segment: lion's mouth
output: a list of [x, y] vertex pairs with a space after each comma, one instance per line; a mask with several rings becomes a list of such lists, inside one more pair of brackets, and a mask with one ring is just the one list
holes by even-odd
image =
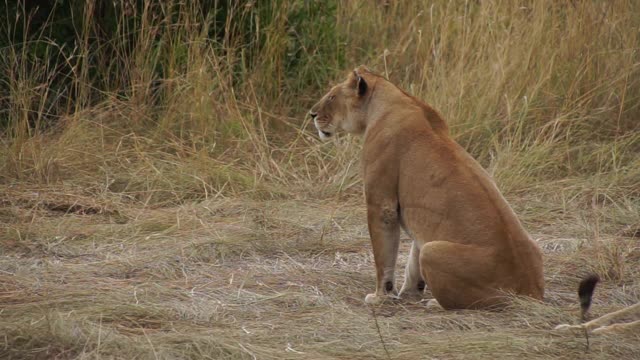
[[329, 132], [322, 130], [318, 129], [318, 133], [321, 140], [325, 141], [329, 139], [333, 134], [330, 132]]
[[315, 126], [318, 131], [319, 137], [323, 140], [325, 140], [329, 138], [333, 135], [331, 132], [325, 131], [320, 129], [317, 118], [314, 117], [314, 124]]
[[319, 130], [320, 137], [323, 138], [328, 138], [332, 136], [332, 133], [321, 130]]

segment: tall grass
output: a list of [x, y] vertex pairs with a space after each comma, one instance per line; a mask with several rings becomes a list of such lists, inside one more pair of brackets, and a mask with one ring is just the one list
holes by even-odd
[[[640, 289], [638, 238], [640, 234], [640, 33], [640, 1], [383, 1], [121, 0], [55, 1], [51, 13], [34, 10], [33, 2], [0, 0], [0, 335], [0, 358], [377, 358], [410, 358], [585, 358], [584, 335], [549, 334], [554, 325], [579, 319], [574, 289], [584, 272], [598, 272], [604, 281], [594, 301], [594, 316], [637, 302]], [[440, 312], [406, 300], [384, 305], [373, 313], [361, 300], [373, 283], [372, 260], [366, 229], [359, 161], [361, 140], [344, 134], [328, 144], [319, 141], [305, 113], [329, 86], [363, 63], [438, 109], [450, 125], [453, 136], [490, 171], [545, 254], [545, 303], [519, 300], [503, 312]], [[630, 337], [591, 337], [590, 359], [630, 358], [640, 350], [635, 333]], [[403, 263], [410, 244], [401, 241]]]
[[170, 204], [228, 194], [247, 193], [261, 197], [300, 196], [325, 197], [341, 193], [360, 193], [357, 167], [359, 140], [344, 136], [332, 144], [320, 144], [305, 117], [306, 111], [332, 82], [339, 81], [350, 68], [364, 63], [438, 109], [448, 121], [457, 140], [492, 172], [504, 190], [516, 192], [573, 178], [576, 188], [621, 189], [626, 195], [637, 196], [640, 185], [640, 84], [638, 38], [640, 4], [634, 1], [534, 2], [529, 4], [494, 0], [478, 2], [424, 1], [333, 1], [219, 2], [207, 3], [179, 1], [169, 3], [116, 1], [113, 5], [115, 24], [111, 33], [99, 35], [93, 14], [100, 2], [88, 1], [75, 10], [85, 15], [76, 20], [74, 48], [52, 41], [46, 29], [57, 20], [51, 17], [40, 29], [30, 27], [31, 16], [19, 2], [17, 18], [5, 17], [8, 45], [0, 50], [2, 85], [0, 180], [5, 183], [75, 184], [93, 192], [113, 191], [149, 204]]

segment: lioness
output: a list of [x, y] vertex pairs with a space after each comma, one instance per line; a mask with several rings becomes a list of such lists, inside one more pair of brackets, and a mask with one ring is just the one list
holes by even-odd
[[544, 287], [541, 250], [530, 238], [488, 174], [468, 153], [449, 136], [447, 125], [435, 110], [361, 65], [350, 74], [345, 81], [335, 86], [312, 107], [310, 113], [321, 139], [328, 139], [340, 130], [355, 134], [364, 134], [363, 164], [368, 223], [376, 269], [376, 291], [365, 298], [366, 303], [375, 304], [384, 300], [386, 294], [395, 293], [394, 277], [401, 226], [413, 240], [405, 273], [405, 280], [398, 296], [418, 295], [427, 284], [438, 303], [446, 309], [485, 308], [505, 303], [505, 292], [527, 295], [536, 299], [543, 299]]

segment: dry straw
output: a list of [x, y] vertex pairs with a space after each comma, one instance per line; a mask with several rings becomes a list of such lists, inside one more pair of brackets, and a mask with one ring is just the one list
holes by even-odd
[[[1, 48], [0, 71], [3, 75], [0, 150], [0, 358], [237, 359], [396, 359], [631, 358], [640, 352], [638, 334], [591, 337], [588, 355], [583, 334], [551, 332], [554, 325], [579, 321], [576, 287], [581, 277], [594, 271], [602, 277], [591, 311], [595, 317], [640, 300], [640, 148], [639, 5], [636, 1], [522, 2], [466, 1], [231, 2], [224, 17], [205, 16], [200, 2], [177, 1], [169, 5], [141, 1], [136, 24], [119, 27], [113, 38], [94, 41], [95, 17], [85, 16], [77, 22], [75, 47], [65, 48], [40, 32]], [[545, 253], [546, 300], [542, 303], [517, 298], [505, 311], [437, 311], [407, 300], [386, 303], [372, 311], [362, 301], [375, 284], [358, 163], [360, 140], [345, 135], [330, 143], [319, 143], [304, 114], [331, 82], [340, 81], [349, 69], [363, 62], [439, 110], [451, 126], [454, 137], [488, 169]], [[130, 1], [116, 1], [120, 24], [129, 21]], [[50, 55], [48, 62], [31, 55], [25, 42], [36, 44]], [[56, 91], [54, 79], [69, 78], [68, 92]], [[406, 260], [408, 242], [402, 241], [400, 264]], [[109, 48], [111, 62], [94, 62]], [[88, 1], [84, 11], [91, 14], [99, 3]]]

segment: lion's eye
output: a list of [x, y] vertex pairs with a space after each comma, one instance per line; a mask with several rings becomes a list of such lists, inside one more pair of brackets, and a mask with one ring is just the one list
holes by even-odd
[[330, 101], [334, 100], [335, 96], [336, 95], [332, 95], [329, 97], [329, 101]]

